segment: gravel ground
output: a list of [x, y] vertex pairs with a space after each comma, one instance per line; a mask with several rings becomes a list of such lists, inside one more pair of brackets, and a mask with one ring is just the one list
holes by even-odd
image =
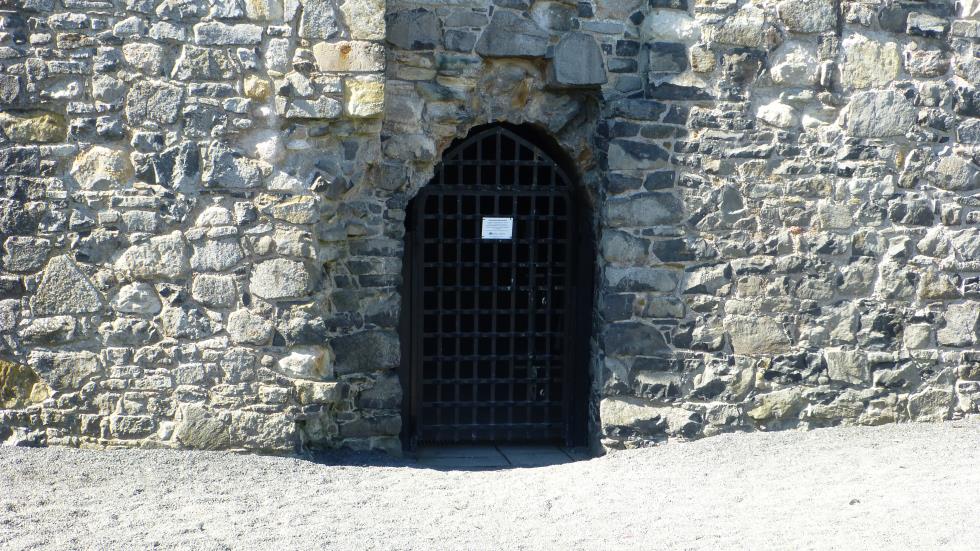
[[408, 461], [369, 455], [330, 455], [313, 460], [196, 452], [0, 448], [0, 549], [141, 549], [149, 547], [211, 549], [608, 549], [612, 548], [665, 549], [789, 549], [976, 549], [980, 540], [980, 422], [975, 421], [718, 436], [691, 443], [676, 443], [563, 465], [490, 471], [423, 470]]

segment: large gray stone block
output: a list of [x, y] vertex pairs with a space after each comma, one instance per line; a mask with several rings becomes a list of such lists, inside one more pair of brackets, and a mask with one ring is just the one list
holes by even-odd
[[911, 102], [898, 92], [894, 90], [876, 90], [857, 93], [853, 97], [847, 109], [847, 127], [850, 133], [856, 137], [875, 138], [881, 138], [904, 135], [916, 121], [917, 111]]
[[52, 258], [45, 269], [39, 286], [31, 301], [32, 312], [37, 316], [91, 313], [100, 311], [104, 305], [101, 294], [97, 291], [88, 278], [66, 254]]
[[593, 37], [584, 33], [576, 32], [571, 32], [563, 35], [556, 47], [549, 74], [553, 84], [564, 86], [594, 86], [605, 84], [608, 80], [606, 74], [602, 51]]
[[475, 51], [480, 55], [486, 57], [543, 57], [547, 52], [549, 41], [549, 36], [547, 32], [539, 28], [532, 20], [523, 17], [514, 12], [500, 9], [495, 11], [488, 26], [484, 30], [476, 44]]
[[389, 15], [387, 23], [387, 41], [398, 48], [410, 50], [422, 50], [433, 49], [441, 40], [440, 20], [436, 13], [420, 8], [414, 10], [398, 12]]
[[256, 265], [252, 272], [249, 287], [250, 291], [257, 296], [266, 299], [279, 299], [296, 298], [306, 295], [312, 287], [312, 277], [305, 265], [301, 262], [282, 258], [277, 258], [264, 261]]

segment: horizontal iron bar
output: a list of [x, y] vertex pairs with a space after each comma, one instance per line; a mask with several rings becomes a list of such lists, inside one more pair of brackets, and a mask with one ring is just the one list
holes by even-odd
[[[531, 377], [519, 378], [515, 377], [505, 378], [467, 378], [463, 377], [455, 378], [428, 378], [422, 377], [422, 381], [424, 385], [446, 384], [458, 384], [462, 385], [483, 384], [502, 384], [521, 383], [536, 384], [558, 382], [562, 382], [562, 378], [555, 373], [547, 377]], [[543, 369], [553, 370], [551, 367], [540, 368]], [[524, 369], [521, 366], [517, 369]]]

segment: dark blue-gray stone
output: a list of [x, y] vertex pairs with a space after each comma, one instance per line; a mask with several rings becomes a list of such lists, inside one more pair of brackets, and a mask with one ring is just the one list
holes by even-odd
[[604, 211], [606, 222], [610, 227], [647, 227], [651, 226], [675, 224], [681, 221], [683, 217], [684, 207], [683, 202], [676, 196], [667, 192], [649, 192], [622, 197], [609, 198], [606, 203]]
[[453, 29], [447, 30], [444, 36], [444, 45], [447, 50], [462, 52], [471, 52], [478, 38], [475, 32], [464, 30]]
[[335, 369], [336, 373], [341, 375], [345, 374], [369, 372], [391, 369], [398, 365], [400, 357], [400, 346], [398, 337], [394, 332], [379, 330], [369, 330], [330, 339], [330, 345], [334, 352], [336, 360]]
[[649, 7], [655, 9], [667, 9], [688, 10], [688, 0], [648, 0]]
[[645, 178], [643, 184], [644, 189], [651, 191], [673, 187], [676, 175], [674, 171], [670, 170], [666, 170], [664, 171], [656, 171], [648, 173]]
[[393, 13], [388, 16], [387, 23], [387, 41], [399, 48], [410, 50], [422, 50], [433, 49], [440, 41], [440, 24], [439, 17], [434, 13], [420, 8], [413, 10]]
[[662, 333], [655, 327], [638, 322], [623, 322], [607, 324], [603, 337], [606, 355], [614, 356], [651, 356], [664, 353], [670, 350]]
[[619, 99], [608, 103], [609, 117], [621, 117], [629, 119], [648, 120], [654, 121], [659, 119], [662, 114], [667, 110], [667, 106], [661, 102], [642, 99]]
[[484, 57], [543, 57], [547, 52], [549, 40], [549, 34], [537, 26], [532, 20], [522, 17], [514, 12], [503, 10], [497, 10], [493, 15], [489, 24], [480, 36], [475, 48], [476, 53]]
[[651, 248], [654, 255], [663, 262], [672, 262], [689, 261], [694, 260], [698, 255], [688, 247], [686, 241], [682, 239], [668, 239], [666, 240], [654, 241]]
[[22, 202], [4, 198], [0, 198], [0, 235], [27, 235], [32, 234], [36, 230], [37, 224], [33, 217], [26, 210]]
[[668, 83], [657, 85], [651, 85], [646, 92], [646, 96], [651, 99], [662, 100], [695, 101], [712, 99], [711, 95], [703, 89], [691, 86], [684, 86]]
[[552, 62], [550, 74], [553, 83], [566, 86], [590, 86], [603, 84], [607, 81], [602, 52], [595, 40], [589, 35], [578, 32], [572, 32], [564, 35], [556, 46], [554, 58]]
[[34, 146], [28, 146], [26, 147], [10, 147], [0, 149], [0, 175], [4, 176], [11, 175], [38, 176], [40, 158], [39, 149]]
[[627, 267], [623, 268], [611, 266], [607, 266], [604, 271], [605, 286], [610, 290], [622, 292], [645, 292], [649, 291], [662, 292], [672, 292], [676, 290], [679, 280], [679, 274], [674, 271], [660, 268], [638, 267]]
[[689, 67], [686, 46], [680, 43], [655, 42], [650, 45], [649, 56], [649, 72], [656, 73], [675, 74], [684, 72]]

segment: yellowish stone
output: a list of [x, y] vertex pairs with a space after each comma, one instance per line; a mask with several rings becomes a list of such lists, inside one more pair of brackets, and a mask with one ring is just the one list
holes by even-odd
[[42, 143], [63, 141], [66, 136], [66, 124], [63, 116], [48, 112], [38, 112], [18, 114], [0, 112], [0, 127], [8, 138], [14, 142], [23, 143], [42, 142]]
[[50, 389], [42, 382], [34, 371], [28, 367], [11, 362], [0, 360], [0, 407], [9, 409], [22, 407], [41, 402], [50, 395]]
[[98, 187], [114, 186], [125, 181], [132, 173], [132, 167], [126, 154], [122, 151], [103, 146], [93, 146], [77, 156], [71, 168], [70, 173], [83, 189], [94, 189]]
[[382, 114], [384, 107], [384, 97], [385, 93], [383, 80], [379, 77], [356, 77], [347, 79], [346, 84], [345, 102], [348, 115], [355, 117], [374, 117]]
[[244, 84], [244, 92], [246, 97], [256, 100], [264, 100], [271, 94], [271, 86], [268, 80], [255, 75], [249, 75], [245, 77]]

